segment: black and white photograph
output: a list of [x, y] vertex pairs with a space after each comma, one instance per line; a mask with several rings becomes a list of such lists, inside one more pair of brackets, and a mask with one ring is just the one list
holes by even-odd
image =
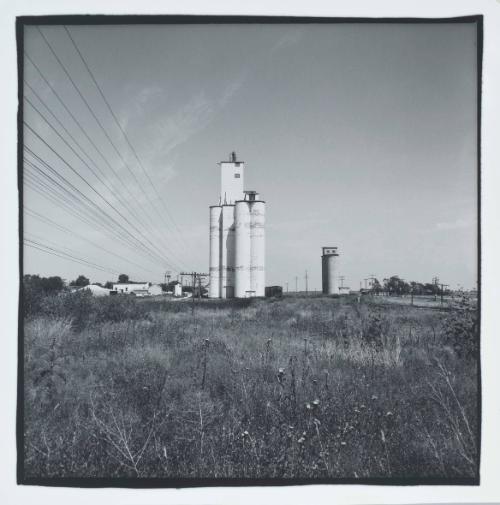
[[412, 19], [200, 16], [26, 16], [17, 18], [19, 101], [18, 132], [21, 271], [17, 432], [18, 483], [39, 485], [160, 487], [286, 485], [299, 484], [478, 485], [481, 453], [480, 280], [480, 144], [482, 15]]

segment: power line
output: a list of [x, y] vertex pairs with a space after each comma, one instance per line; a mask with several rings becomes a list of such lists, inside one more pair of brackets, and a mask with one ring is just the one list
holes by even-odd
[[[58, 248], [60, 252], [64, 252], [72, 255], [80, 253], [70, 248], [63, 245], [59, 244], [54, 241], [31, 232], [25, 232], [25, 238], [31, 240], [30, 236], [31, 237], [38, 241], [43, 241], [52, 246]], [[92, 262], [94, 260], [88, 259], [91, 257], [87, 257], [84, 261]]]
[[91, 172], [102, 185], [113, 195], [113, 191], [101, 177], [94, 170], [76, 151], [62, 136], [47, 119], [43, 113], [34, 105], [28, 97], [24, 97], [24, 99], [37, 113], [52, 130], [63, 142], [73, 153]]
[[65, 259], [98, 269], [99, 270], [117, 275], [119, 274], [118, 272], [110, 269], [85, 260], [81, 258], [76, 257], [65, 252], [51, 247], [35, 241], [28, 239], [24, 239], [25, 246], [26, 245], [61, 258]]
[[[25, 149], [48, 169], [74, 191], [80, 195], [83, 199], [87, 201], [100, 212], [109, 220], [121, 229], [135, 241], [139, 244], [140, 247], [150, 252], [162, 262], [166, 261], [161, 255], [148, 247], [119, 223], [119, 222], [108, 214], [93, 201], [72, 184], [48, 163], [26, 146]], [[86, 181], [58, 154], [54, 151], [55, 154], [69, 166], [72, 170], [80, 178], [100, 196], [105, 201], [107, 200]], [[33, 165], [37, 170], [54, 183], [61, 187], [53, 178], [49, 176], [38, 167]], [[36, 135], [41, 138], [37, 133], [33, 131]], [[138, 232], [144, 237], [142, 233]], [[113, 208], [112, 204], [109, 205]]]
[[25, 52], [24, 54], [27, 59], [33, 66], [35, 68], [42, 79], [49, 88], [68, 114], [84, 135], [88, 141], [106, 164], [110, 168], [117, 179], [121, 184], [133, 202], [133, 196], [123, 181], [116, 172], [106, 157], [87, 133], [81, 124], [68, 107], [52, 85], [50, 83], [36, 63], [30, 58], [29, 54]]
[[[61, 254], [65, 254], [71, 257], [76, 257], [80, 260], [85, 262], [91, 265], [95, 265], [102, 266], [97, 263], [95, 263], [94, 259], [86, 257], [85, 258], [81, 258], [77, 256], [79, 253], [70, 248], [61, 245], [53, 241], [30, 232], [26, 232], [26, 239], [33, 242], [37, 242], [41, 243], [42, 240], [46, 243], [42, 244], [45, 247], [52, 248]], [[118, 273], [118, 272], [111, 269], [108, 270]]]
[[75, 232], [38, 213], [25, 206], [23, 210], [37, 219], [58, 229], [68, 234], [75, 236], [81, 240], [86, 242], [107, 253], [115, 256], [141, 269], [150, 273], [154, 273], [154, 272], [138, 264], [127, 258], [107, 249], [103, 247], [99, 244], [90, 240]]
[[[100, 181], [108, 190], [112, 194], [118, 197], [118, 200], [123, 207], [134, 216], [137, 221], [146, 228], [149, 228], [139, 216], [132, 213], [131, 206], [123, 202], [119, 197], [123, 197], [113, 184], [106, 176], [103, 171], [94, 160], [74, 137], [45, 103], [42, 99], [29, 83], [25, 80], [24, 82], [39, 101], [53, 118], [80, 150], [91, 162], [96, 169], [108, 183], [112, 190], [102, 181]], [[54, 127], [40, 111], [34, 105], [29, 99], [25, 97], [28, 102], [35, 110], [63, 141], [86, 166], [94, 173], [92, 169], [88, 165], [61, 136]], [[130, 203], [136, 203], [134, 198], [126, 186], [116, 173], [110, 164], [107, 163], [113, 173], [118, 179], [127, 192], [130, 198]], [[163, 246], [178, 262], [182, 263], [165, 242], [163, 242]], [[144, 212], [144, 209], [140, 206], [137, 207]], [[151, 229], [155, 235], [154, 228], [154, 224]], [[77, 126], [84, 131], [78, 122]], [[164, 240], [160, 234], [160, 240]], [[59, 101], [61, 99], [56, 95]]]
[[[29, 104], [42, 118], [49, 126], [55, 133], [68, 147], [77, 157], [91, 172], [104, 187], [109, 191], [111, 195], [115, 194], [111, 188], [101, 178], [90, 166], [75, 150], [60, 134], [55, 128], [47, 119], [43, 113], [33, 104], [29, 98], [25, 97], [25, 99]], [[128, 206], [120, 200], [119, 201], [121, 204], [142, 226], [147, 227], [139, 218], [138, 216], [133, 213], [129, 206]], [[165, 249], [169, 252], [171, 256], [176, 257], [173, 253], [168, 247], [164, 245]], [[102, 174], [102, 171], [99, 172]], [[113, 190], [116, 192], [116, 189]], [[178, 261], [178, 258], [175, 259]]]
[[84, 57], [78, 47], [67, 26], [63, 26], [66, 32], [78, 54], [100, 94], [109, 111], [135, 157], [138, 163], [149, 182], [159, 201], [162, 205], [164, 209], [188, 251], [189, 249], [180, 230], [177, 226], [163, 200], [159, 194], [149, 175], [143, 165], [139, 157], [128, 136], [122, 127], [116, 116], [103, 91]]
[[[156, 264], [158, 264], [158, 257], [154, 254], [139, 241], [136, 243], [128, 238], [114, 225], [106, 222], [106, 218], [112, 219], [101, 209], [97, 206], [98, 213], [96, 210], [74, 195], [38, 167], [26, 160], [27, 165], [38, 171], [41, 175], [55, 184], [52, 188], [43, 181], [38, 180], [38, 184], [42, 186], [42, 190], [40, 194], [45, 197], [48, 196], [42, 191], [48, 189], [62, 201], [67, 210], [74, 215], [74, 210], [75, 203], [83, 207], [79, 212], [87, 213], [86, 217], [95, 222], [90, 224], [92, 228], [95, 223], [113, 235], [114, 235], [126, 245], [140, 254], [145, 255]], [[56, 193], [54, 187], [57, 187], [63, 194]], [[99, 212], [104, 213], [104, 219], [100, 216]]]
[[[32, 188], [43, 197], [58, 206], [63, 208], [67, 212], [91, 227], [95, 227], [96, 225], [117, 238], [118, 241], [137, 253], [142, 255], [146, 254], [147, 259], [157, 265], [158, 260], [147, 251], [140, 250], [136, 244], [132, 242], [121, 234], [116, 228], [109, 225], [101, 218], [95, 217], [95, 211], [91, 207], [87, 206], [75, 197], [77, 203], [84, 207], [77, 212], [74, 206], [74, 202], [71, 202], [70, 198], [55, 191], [55, 188], [50, 186], [43, 181], [38, 179], [35, 174], [31, 174], [27, 172], [25, 173], [27, 186]], [[73, 195], [67, 191], [64, 187], [60, 187], [72, 197]], [[32, 182], [29, 178], [33, 178]], [[26, 160], [26, 163], [31, 163]]]
[[[89, 187], [102, 201], [112, 209], [130, 226], [139, 234], [151, 245], [154, 251], [156, 247], [138, 228], [111, 203], [98, 191], [84, 178], [80, 175], [78, 171], [58, 153], [44, 140], [42, 136], [37, 133], [26, 121], [22, 121], [25, 125], [32, 133], [70, 169], [79, 179], [83, 181], [85, 185]], [[167, 267], [169, 264], [166, 259], [162, 259], [167, 263]], [[160, 253], [159, 257], [162, 257]], [[74, 190], [76, 188], [73, 186]]]
[[[66, 67], [58, 56], [54, 49], [43, 33], [38, 25], [36, 28], [44, 40], [50, 51], [60, 66], [89, 111], [120, 159], [134, 179], [138, 187], [142, 192], [144, 196], [158, 216], [163, 220], [161, 215], [148, 197], [140, 181], [137, 177], [124, 158], [99, 119], [70, 74]], [[164, 220], [165, 225], [168, 226]]]
[[[101, 213], [104, 219], [110, 220], [111, 224], [119, 227], [135, 241], [147, 251], [150, 250], [112, 217], [108, 214], [59, 173], [49, 164], [28, 148], [26, 147], [27, 153], [32, 156], [46, 168], [74, 191], [74, 194], [41, 169], [40, 167], [26, 159], [25, 158], [25, 163], [33, 168], [54, 185], [64, 192], [74, 202], [79, 203], [90, 210], [102, 220]], [[163, 259], [155, 253], [156, 257], [163, 261]], [[90, 202], [85, 204], [84, 200]]]
[[[35, 169], [46, 178], [51, 180], [55, 185], [51, 186], [39, 178], [37, 174], [26, 172], [25, 175], [34, 178], [32, 182], [28, 177], [25, 182], [35, 183], [35, 190], [42, 196], [58, 206], [62, 206], [65, 210], [93, 228], [97, 226], [114, 236], [127, 247], [147, 257], [157, 265], [158, 259], [154, 257], [148, 249], [142, 250], [116, 227], [109, 224], [100, 215], [96, 210], [87, 204], [79, 197], [70, 192], [38, 167], [25, 159], [26, 165]], [[75, 203], [82, 207], [78, 212], [75, 208]], [[98, 208], [101, 213], [105, 212]]]
[[[57, 192], [43, 181], [37, 178], [36, 174], [27, 172], [25, 174], [25, 180], [26, 186], [36, 192], [41, 196], [55, 205], [61, 208], [84, 223], [93, 228], [97, 224], [101, 226], [106, 232], [113, 232], [113, 228], [106, 228], [102, 221], [98, 221], [95, 217], [91, 215], [89, 209], [79, 209], [77, 212], [73, 205], [66, 196]], [[134, 244], [126, 243], [124, 238], [115, 233], [115, 237], [126, 246], [141, 253]]]

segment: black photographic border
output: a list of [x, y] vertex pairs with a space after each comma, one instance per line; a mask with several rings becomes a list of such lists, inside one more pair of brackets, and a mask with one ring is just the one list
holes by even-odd
[[[483, 40], [483, 14], [445, 18], [373, 17], [327, 17], [219, 15], [74, 15], [20, 16], [16, 18], [17, 63], [18, 73], [18, 103], [17, 126], [18, 138], [17, 153], [18, 157], [19, 233], [19, 272], [20, 278], [18, 320], [18, 358], [16, 436], [17, 456], [17, 484], [59, 487], [104, 488], [187, 488], [225, 486], [280, 486], [326, 484], [376, 485], [391, 486], [444, 485], [476, 486], [480, 484], [482, 394], [481, 371], [481, 158], [481, 119]], [[257, 478], [237, 478], [229, 479], [207, 478], [96, 478], [92, 477], [44, 478], [26, 477], [24, 473], [24, 330], [22, 281], [23, 277], [23, 152], [24, 145], [23, 123], [24, 26], [36, 25], [127, 25], [172, 24], [176, 25], [193, 24], [355, 24], [432, 24], [471, 23], [476, 25], [476, 38], [477, 138], [477, 258], [479, 342], [477, 388], [478, 423], [477, 440], [478, 453], [476, 475], [470, 478], [434, 478], [430, 477], [386, 478]]]

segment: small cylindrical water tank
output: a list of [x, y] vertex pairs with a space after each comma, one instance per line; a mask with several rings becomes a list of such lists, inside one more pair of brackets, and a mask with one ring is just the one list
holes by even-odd
[[329, 295], [338, 294], [336, 273], [337, 267], [337, 261], [338, 255], [336, 247], [323, 247], [322, 264], [322, 292]]

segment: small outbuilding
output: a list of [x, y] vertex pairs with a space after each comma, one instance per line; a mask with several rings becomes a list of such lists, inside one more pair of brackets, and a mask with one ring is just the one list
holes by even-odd
[[282, 286], [266, 286], [265, 289], [265, 296], [268, 297], [282, 297], [283, 290]]

